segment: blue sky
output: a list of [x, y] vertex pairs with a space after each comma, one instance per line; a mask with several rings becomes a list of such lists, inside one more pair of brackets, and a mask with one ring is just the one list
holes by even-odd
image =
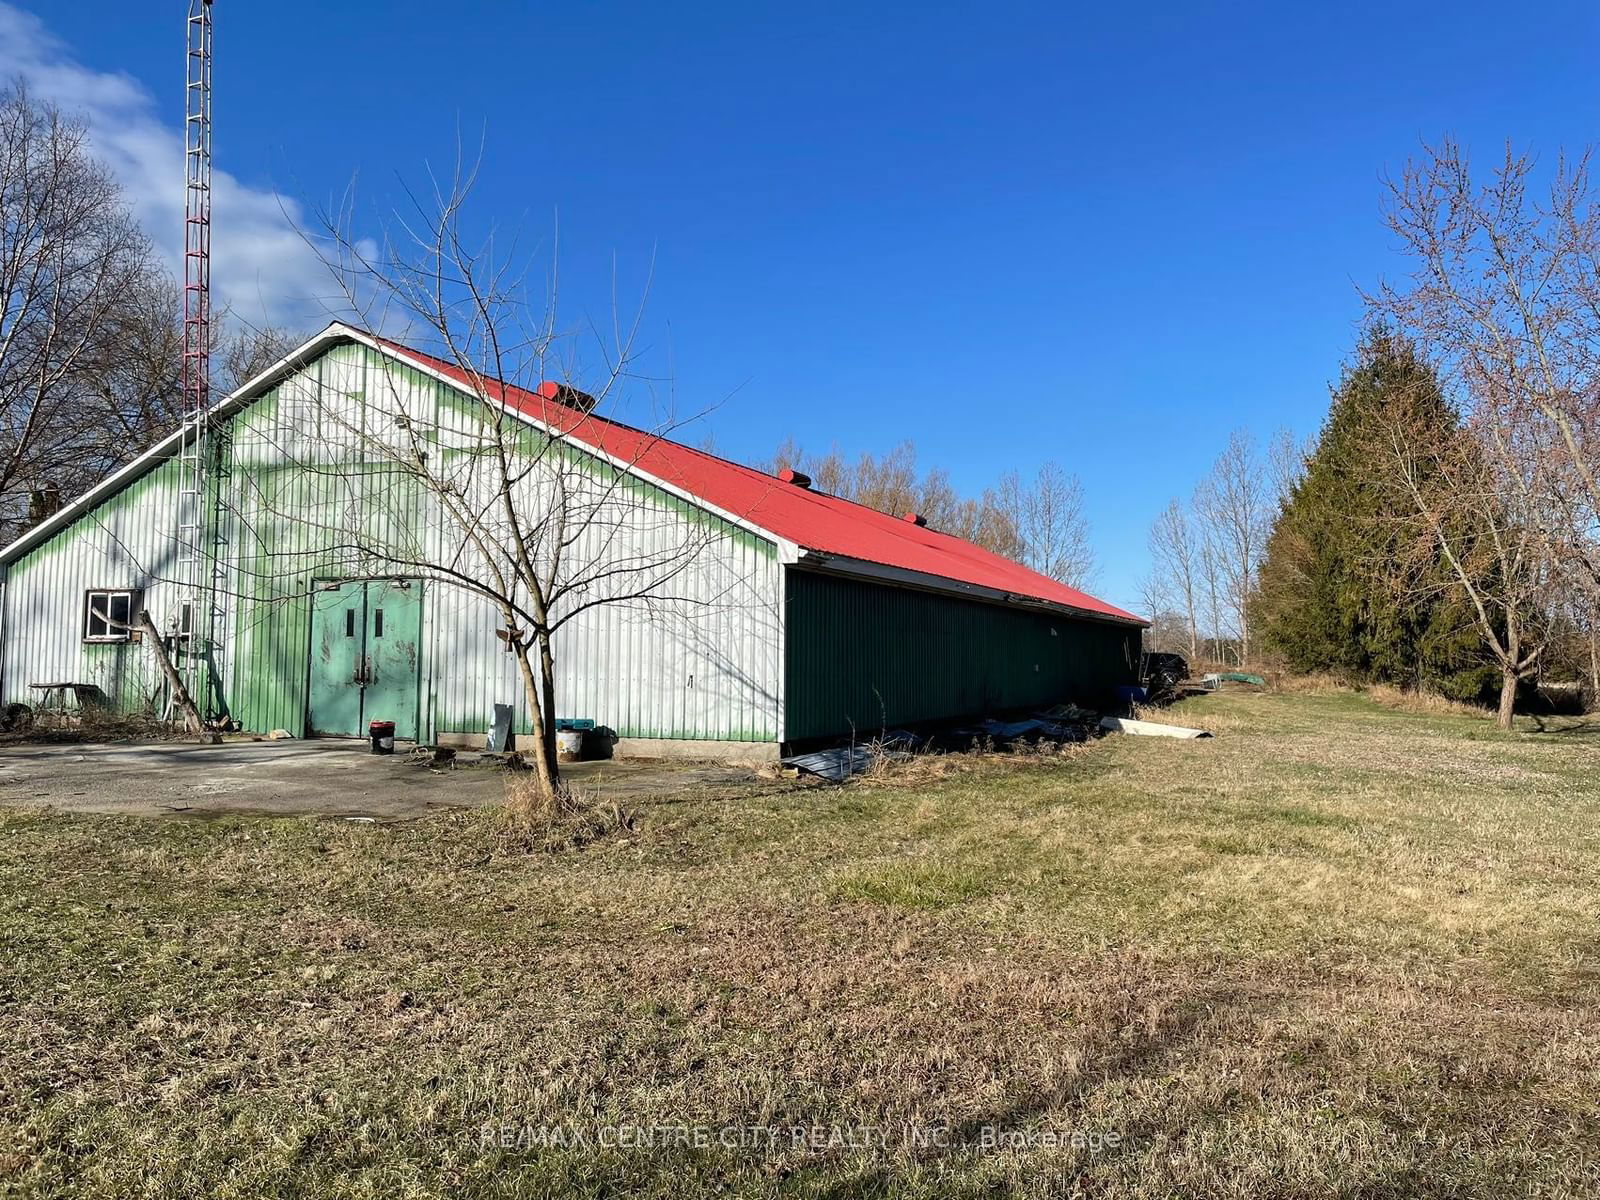
[[[1549, 158], [1600, 132], [1600, 10], [1580, 4], [1287, 5], [961, 5], [535, 4], [217, 0], [217, 157], [229, 177], [217, 200], [217, 271], [236, 303], [282, 313], [295, 297], [326, 290], [281, 225], [343, 189], [355, 174], [371, 209], [397, 200], [396, 180], [451, 161], [458, 129], [488, 138], [476, 212], [543, 237], [559, 215], [564, 313], [609, 321], [613, 262], [623, 297], [636, 297], [654, 261], [646, 324], [647, 367], [672, 378], [680, 411], [704, 409], [718, 449], [736, 458], [762, 458], [787, 434], [813, 449], [885, 450], [906, 437], [967, 490], [1052, 457], [1083, 478], [1101, 564], [1097, 592], [1137, 609], [1149, 521], [1171, 495], [1186, 495], [1234, 428], [1315, 430], [1361, 312], [1357, 289], [1400, 267], [1380, 223], [1381, 177], [1428, 139], [1452, 132], [1487, 161], [1509, 137]], [[27, 2], [0, 10], [0, 66], [89, 114], [145, 219], [163, 233], [182, 194], [165, 186], [182, 108], [182, 0]]]

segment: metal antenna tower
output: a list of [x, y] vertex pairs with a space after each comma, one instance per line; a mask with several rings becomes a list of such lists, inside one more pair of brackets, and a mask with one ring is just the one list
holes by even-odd
[[179, 606], [176, 642], [184, 648], [182, 672], [186, 689], [204, 714], [208, 701], [205, 669], [214, 622], [214, 547], [210, 544], [208, 430], [211, 329], [210, 268], [212, 186], [212, 0], [190, 0], [187, 19], [187, 69], [185, 135], [185, 176], [184, 317], [182, 359], [182, 426], [176, 520], [176, 559]]

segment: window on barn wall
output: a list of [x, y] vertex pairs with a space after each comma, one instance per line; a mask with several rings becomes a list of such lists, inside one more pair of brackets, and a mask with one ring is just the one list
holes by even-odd
[[132, 626], [138, 615], [141, 592], [137, 590], [95, 590], [86, 593], [84, 630], [83, 639], [89, 642], [123, 642], [134, 640], [135, 631]]

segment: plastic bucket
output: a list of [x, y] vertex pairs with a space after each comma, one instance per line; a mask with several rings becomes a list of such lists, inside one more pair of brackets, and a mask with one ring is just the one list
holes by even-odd
[[558, 760], [566, 762], [576, 761], [580, 758], [584, 734], [583, 730], [569, 729], [558, 729], [556, 733], [556, 743]]
[[369, 735], [371, 743], [370, 751], [374, 754], [390, 754], [394, 753], [395, 731], [395, 723], [391, 721], [375, 721], [369, 722]]

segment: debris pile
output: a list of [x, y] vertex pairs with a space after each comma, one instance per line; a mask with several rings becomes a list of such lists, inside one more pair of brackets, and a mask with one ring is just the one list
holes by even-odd
[[908, 758], [919, 752], [969, 752], [975, 750], [1002, 750], [1024, 745], [1031, 746], [1081, 743], [1099, 735], [1099, 713], [1066, 703], [1024, 718], [1010, 720], [986, 719], [973, 724], [921, 735], [907, 730], [890, 730], [874, 741], [824, 749], [782, 758], [782, 765], [838, 784], [868, 770], [875, 762]]

